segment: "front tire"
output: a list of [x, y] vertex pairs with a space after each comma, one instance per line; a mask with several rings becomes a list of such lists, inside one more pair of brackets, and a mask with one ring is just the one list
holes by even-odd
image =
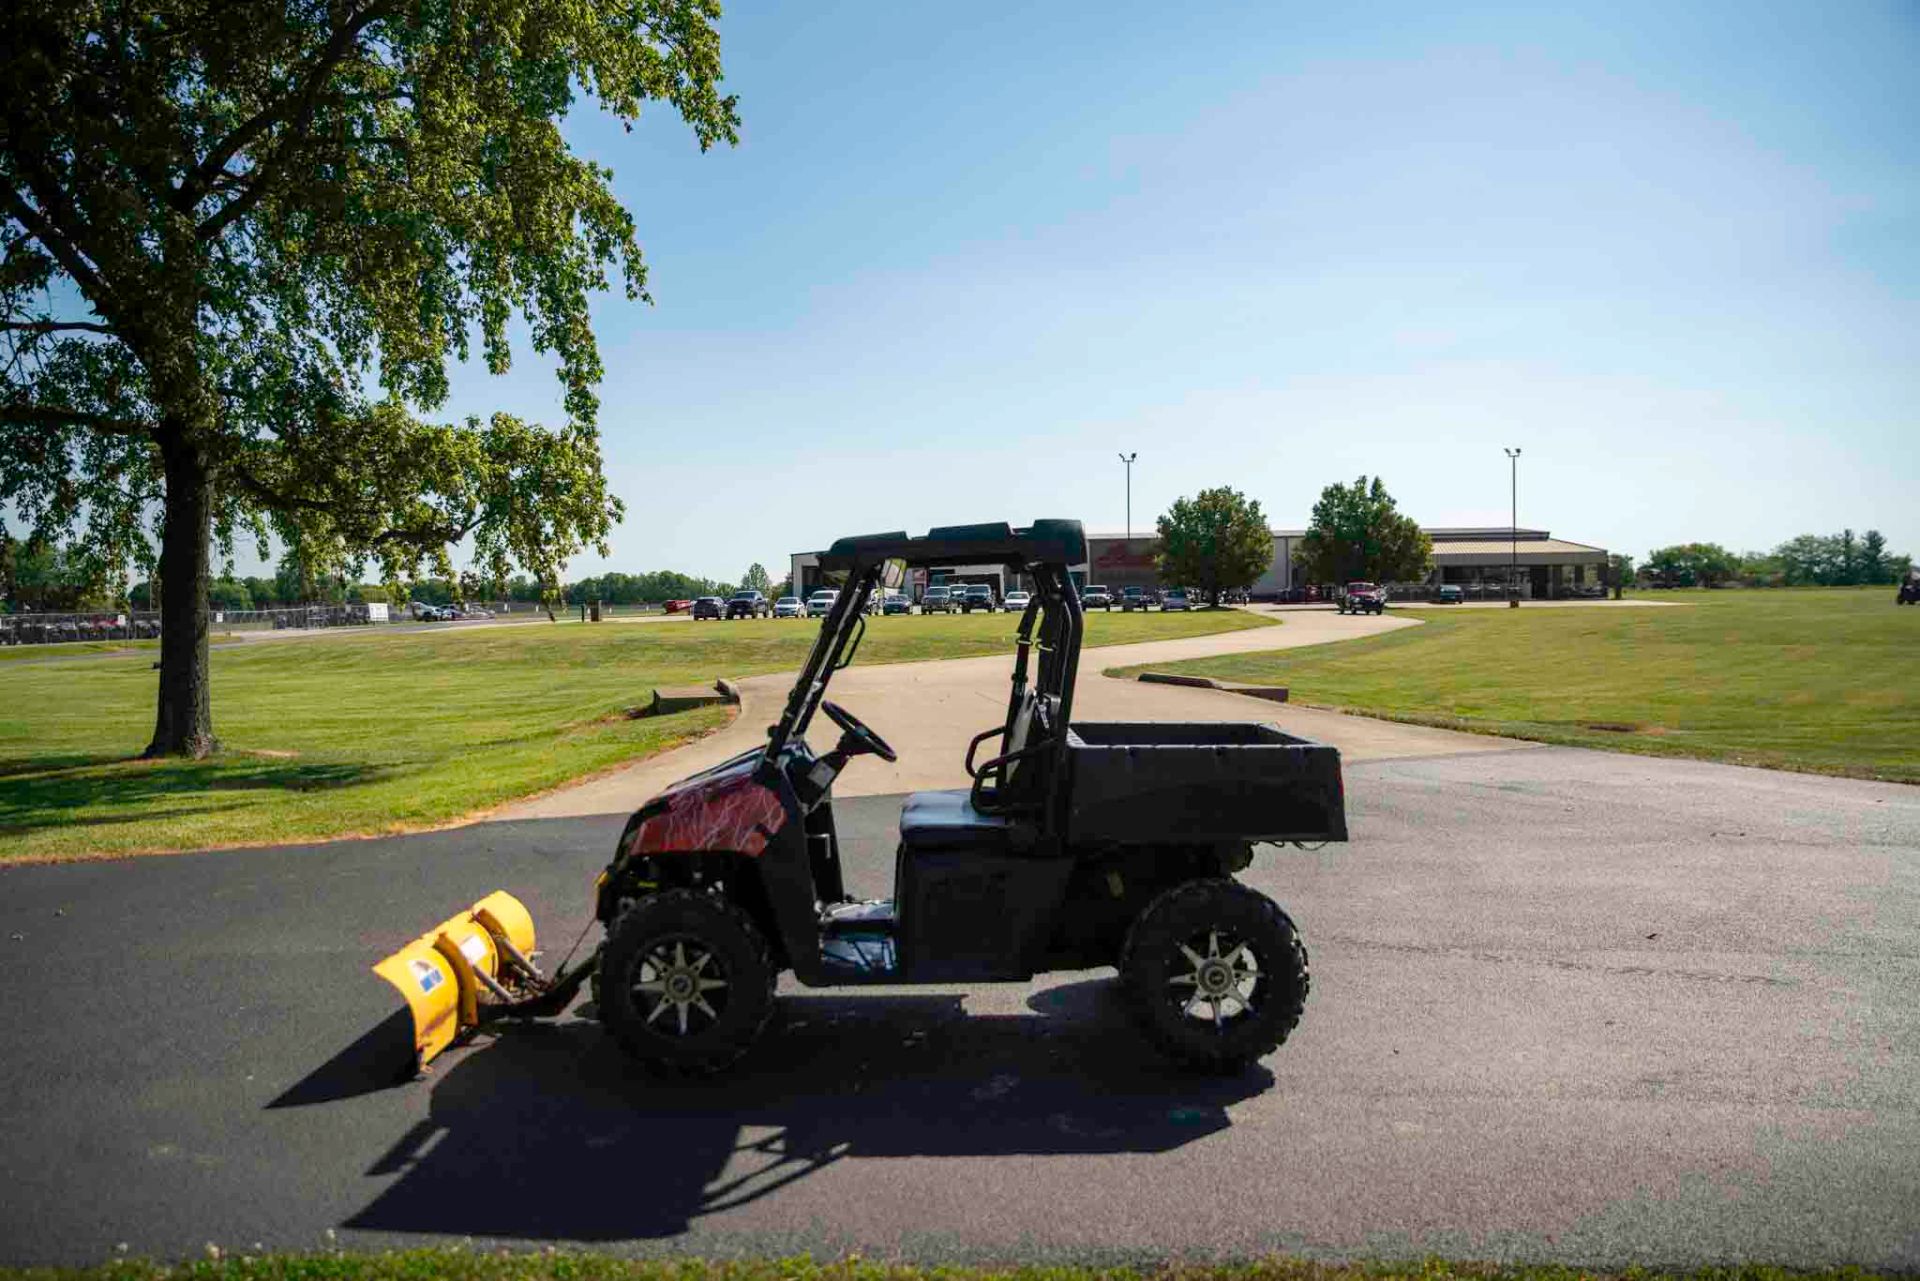
[[1149, 1040], [1170, 1056], [1204, 1072], [1238, 1072], [1279, 1047], [1299, 1022], [1310, 985], [1307, 953], [1290, 918], [1274, 901], [1227, 878], [1188, 882], [1162, 893], [1142, 911], [1129, 931], [1119, 966], [1127, 1002]]
[[685, 1074], [715, 1074], [736, 1062], [758, 1038], [773, 1013], [775, 974], [764, 937], [744, 910], [719, 895], [691, 890], [670, 890], [641, 900], [621, 915], [610, 927], [598, 981], [600, 1019], [626, 1050], [647, 1065]]

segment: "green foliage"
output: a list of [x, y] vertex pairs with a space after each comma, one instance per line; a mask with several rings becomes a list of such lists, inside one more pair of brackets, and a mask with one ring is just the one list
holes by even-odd
[[250, 610], [255, 608], [252, 597], [245, 584], [229, 578], [222, 578], [212, 583], [209, 593], [209, 603], [215, 610]]
[[657, 604], [668, 600], [689, 599], [700, 596], [731, 594], [731, 587], [711, 580], [674, 571], [654, 571], [637, 575], [613, 572], [580, 580], [568, 586], [565, 593], [567, 604], [578, 604], [595, 600], [613, 604]]
[[767, 571], [762, 564], [756, 562], [751, 565], [743, 576], [739, 587], [743, 590], [753, 590], [765, 595], [771, 595], [773, 584]]
[[1740, 567], [1740, 558], [1720, 545], [1711, 543], [1688, 543], [1657, 549], [1650, 553], [1640, 573], [1650, 581], [1671, 586], [1717, 587], [1732, 579]]
[[1360, 580], [1380, 582], [1410, 582], [1424, 580], [1432, 570], [1432, 542], [1414, 520], [1400, 513], [1380, 478], [1361, 475], [1350, 485], [1333, 484], [1325, 488], [1314, 508], [1308, 530], [1295, 547], [1294, 562], [1308, 582], [1339, 583]]
[[16, 540], [0, 535], [0, 599], [7, 612], [58, 612], [109, 607], [117, 604], [114, 593], [104, 590], [84, 560], [56, 544], [38, 539]]
[[[132, 11], [52, 0], [21, 0], [0, 10], [0, 76], [11, 104], [0, 125], [0, 501], [32, 532], [68, 538], [89, 581], [122, 582], [127, 565], [165, 563], [165, 626], [156, 750], [205, 750], [212, 742], [205, 690], [204, 583], [212, 550], [229, 556], [239, 534], [296, 550], [314, 574], [358, 576], [369, 563], [390, 583], [431, 568], [450, 578], [449, 549], [465, 543], [493, 580], [517, 565], [552, 585], [569, 555], [604, 542], [621, 509], [602, 477], [593, 387], [602, 372], [588, 305], [616, 271], [629, 298], [646, 297], [634, 221], [613, 195], [609, 170], [572, 154], [559, 125], [583, 96], [630, 127], [648, 100], [671, 104], [704, 147], [736, 139], [735, 100], [723, 96], [714, 0], [504, 0], [474, 7], [408, 0], [289, 6], [282, 0], [157, 0]], [[567, 421], [551, 431], [503, 414], [448, 425], [417, 420], [447, 398], [446, 360], [478, 353], [492, 372], [507, 370], [515, 317], [556, 365]]]
[[1222, 591], [1251, 586], [1272, 564], [1272, 535], [1258, 500], [1250, 500], [1232, 488], [1224, 486], [1200, 491], [1193, 499], [1179, 498], [1157, 522], [1156, 568], [1162, 582], [1197, 588], [1211, 605], [1218, 605]]
[[1888, 573], [1890, 557], [1886, 549], [1886, 538], [1877, 530], [1867, 530], [1862, 539], [1858, 562], [1859, 582], [1871, 584], [1878, 584], [1894, 581]]
[[1887, 552], [1885, 538], [1878, 530], [1869, 530], [1857, 541], [1850, 529], [1834, 535], [1803, 534], [1779, 545], [1769, 559], [1774, 568], [1773, 581], [1786, 586], [1828, 585], [1889, 585], [1903, 580], [1910, 558]]
[[1608, 558], [1608, 576], [1612, 589], [1614, 599], [1621, 599], [1624, 586], [1634, 580], [1635, 570], [1633, 558], [1629, 555], [1622, 553], [1611, 553]]

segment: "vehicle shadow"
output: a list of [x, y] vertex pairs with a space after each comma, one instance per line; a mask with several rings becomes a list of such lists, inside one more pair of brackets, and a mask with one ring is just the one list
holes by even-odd
[[[1033, 1014], [968, 1016], [960, 995], [788, 996], [760, 1045], [731, 1073], [714, 1080], [665, 1079], [641, 1073], [596, 1024], [585, 1020], [517, 1028], [466, 1053], [433, 1080], [430, 1116], [394, 1143], [367, 1174], [401, 1177], [344, 1226], [376, 1231], [599, 1241], [676, 1235], [697, 1219], [746, 1205], [848, 1157], [1145, 1153], [1169, 1151], [1229, 1126], [1228, 1106], [1264, 1091], [1273, 1079], [1263, 1067], [1227, 1078], [1186, 1074], [1156, 1055], [1121, 1013], [1111, 980], [1091, 980], [1045, 991], [1028, 1002]], [[331, 1093], [302, 1083], [274, 1104], [288, 1107]]]

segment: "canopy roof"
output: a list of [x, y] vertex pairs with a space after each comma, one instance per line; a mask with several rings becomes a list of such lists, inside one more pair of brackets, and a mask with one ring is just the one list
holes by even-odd
[[1017, 567], [1037, 564], [1071, 566], [1084, 564], [1087, 559], [1086, 539], [1080, 520], [1040, 519], [1022, 529], [1000, 522], [932, 528], [924, 537], [911, 537], [903, 531], [841, 538], [818, 556], [823, 569], [854, 569], [891, 559], [902, 559], [911, 567], [927, 567], [957, 563], [980, 564], [1001, 563]]

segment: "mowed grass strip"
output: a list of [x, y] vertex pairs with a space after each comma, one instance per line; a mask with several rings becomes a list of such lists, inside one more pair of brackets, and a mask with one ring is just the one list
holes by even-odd
[[1426, 620], [1425, 625], [1353, 642], [1152, 666], [1240, 681], [1287, 685], [1294, 700], [1386, 718], [1561, 744], [1906, 782], [1920, 782], [1920, 609], [1895, 607], [1892, 589], [1655, 592], [1647, 598], [1674, 606], [1506, 609], [1438, 608], [1403, 611]]
[[[156, 678], [150, 653], [0, 668], [0, 861], [26, 861], [307, 840], [423, 827], [449, 821], [669, 747], [725, 724], [726, 709], [708, 708], [657, 718], [629, 719], [654, 688], [798, 668], [818, 631], [817, 621], [744, 620], [728, 623], [568, 623], [381, 635], [374, 633], [254, 642], [216, 649], [211, 656], [214, 721], [226, 751], [210, 761], [136, 761], [152, 731]], [[1013, 617], [978, 615], [873, 618], [856, 660], [864, 664], [1011, 653]], [[1183, 615], [1097, 615], [1088, 621], [1090, 645], [1233, 631], [1267, 621], [1234, 610]]]
[[235, 1254], [211, 1248], [207, 1258], [170, 1265], [128, 1259], [85, 1269], [0, 1269], [0, 1281], [483, 1281], [1877, 1281], [1881, 1274], [1856, 1268], [1792, 1270], [1758, 1264], [1680, 1272], [1635, 1269], [1622, 1273], [1546, 1265], [1506, 1265], [1429, 1259], [1386, 1262], [1328, 1263], [1278, 1256], [1233, 1263], [1190, 1263], [1143, 1267], [1099, 1268], [1056, 1264], [1000, 1267], [950, 1266], [929, 1267], [858, 1259], [819, 1263], [809, 1258], [710, 1260], [693, 1258], [633, 1259], [567, 1251], [524, 1253], [432, 1249], [374, 1254]]

